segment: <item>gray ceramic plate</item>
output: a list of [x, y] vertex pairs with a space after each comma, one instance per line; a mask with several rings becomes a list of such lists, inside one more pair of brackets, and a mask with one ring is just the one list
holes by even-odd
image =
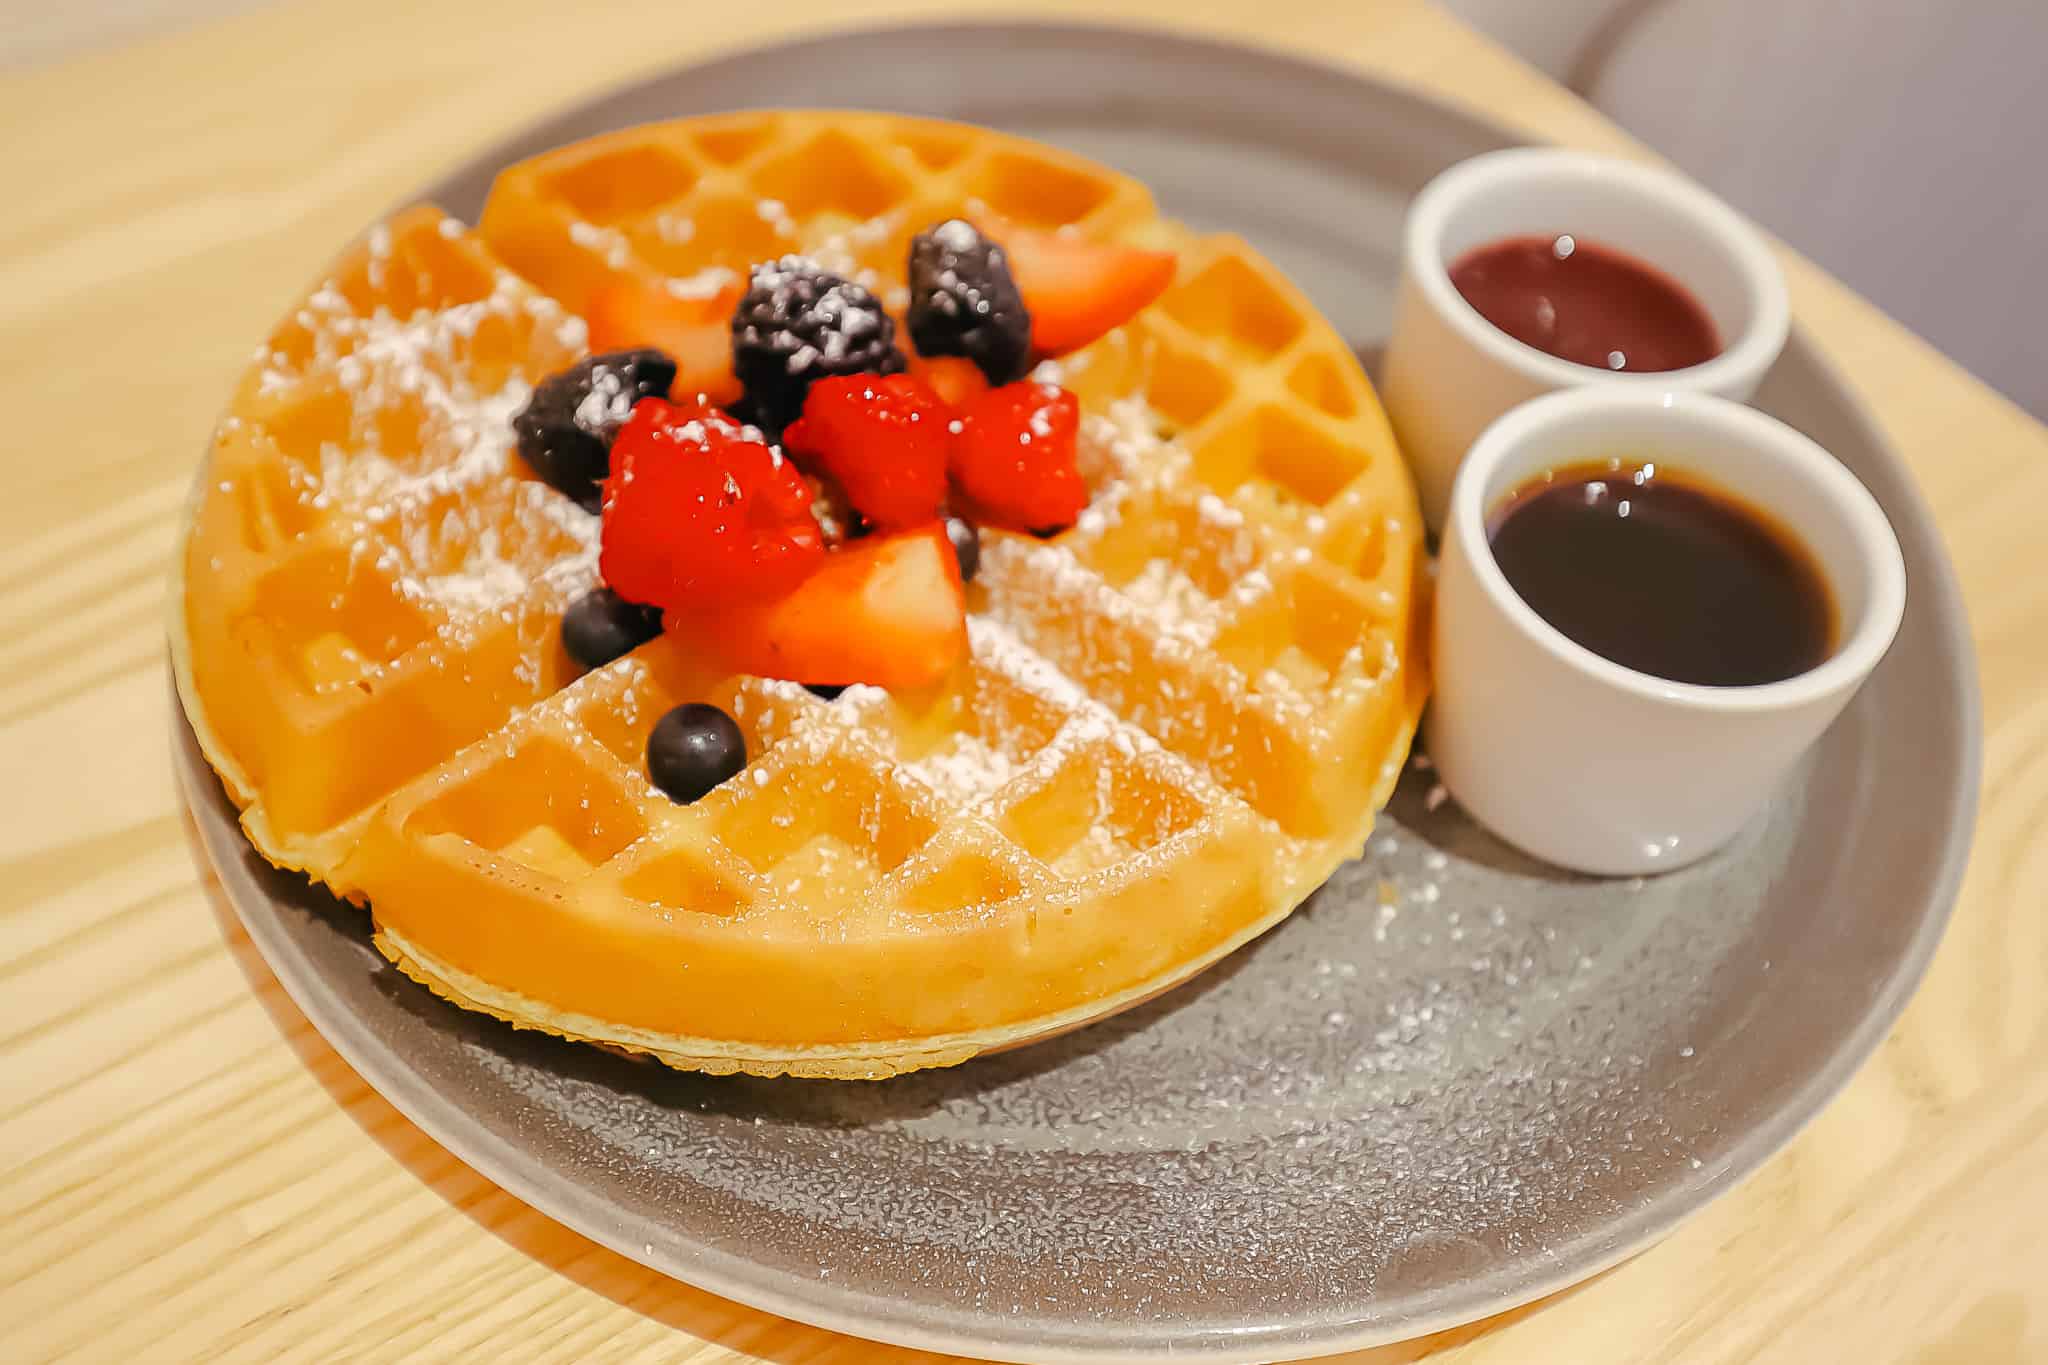
[[[895, 1342], [1017, 1359], [1287, 1358], [1396, 1339], [1501, 1310], [1595, 1272], [1653, 1240], [1763, 1161], [1849, 1077], [1896, 1016], [1934, 948], [1965, 857], [1977, 771], [1977, 696], [1959, 599], [1931, 521], [1900, 463], [1806, 341], [1796, 334], [1757, 400], [1837, 453], [1870, 485], [1896, 525], [1909, 568], [1908, 614], [1890, 656], [1795, 779], [1731, 851], [1646, 885], [1565, 878], [1518, 858], [1429, 796], [1429, 773], [1411, 771], [1372, 850], [1260, 942], [1164, 999], [1069, 1038], [946, 1071], [870, 1085], [693, 1078], [528, 1034], [444, 1006], [385, 966], [366, 941], [363, 918], [255, 859], [183, 726], [179, 745], [193, 810], [229, 894], [280, 979], [337, 1050], [399, 1108], [472, 1165], [549, 1214], [646, 1265], [777, 1313]], [[743, 54], [670, 75], [556, 118], [423, 192], [473, 218], [496, 168], [540, 148], [636, 121], [763, 103], [869, 106], [965, 119], [1051, 140], [1136, 172], [1176, 216], [1245, 234], [1289, 270], [1365, 351], [1383, 335], [1405, 201], [1437, 169], [1508, 141], [1500, 130], [1355, 75], [1252, 51], [1123, 31], [1011, 26], [872, 31]]]

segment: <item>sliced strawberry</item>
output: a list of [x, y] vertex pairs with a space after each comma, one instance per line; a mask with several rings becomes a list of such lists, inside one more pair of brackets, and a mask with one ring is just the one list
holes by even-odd
[[657, 347], [675, 359], [679, 372], [671, 392], [688, 397], [702, 393], [711, 403], [726, 404], [738, 399], [741, 390], [732, 368], [730, 316], [738, 294], [737, 288], [708, 299], [683, 299], [621, 276], [592, 293], [586, 312], [590, 349], [596, 353], [638, 347]]
[[784, 595], [768, 600], [669, 613], [666, 626], [697, 650], [737, 671], [818, 685], [870, 684], [907, 690], [927, 686], [944, 677], [962, 655], [966, 643], [964, 597], [956, 556], [941, 524], [935, 522], [913, 530], [861, 539], [826, 557], [822, 567]]
[[923, 381], [947, 405], [957, 408], [990, 388], [989, 382], [975, 362], [960, 356], [941, 356], [927, 357], [913, 353], [909, 361], [909, 374]]
[[973, 507], [980, 521], [1044, 537], [1071, 526], [1088, 501], [1089, 492], [1078, 470], [1078, 403], [1072, 394], [1060, 387], [1026, 380], [988, 391], [961, 408], [950, 468], [953, 484]]
[[1030, 315], [1033, 350], [1043, 357], [1075, 350], [1125, 322], [1160, 296], [1175, 278], [1176, 255], [991, 222], [991, 235], [1007, 249], [1012, 273]]
[[922, 381], [906, 376], [851, 375], [822, 378], [810, 387], [801, 418], [786, 429], [783, 444], [803, 466], [836, 479], [855, 509], [870, 522], [887, 530], [917, 525], [935, 518], [946, 490], [951, 411]]
[[604, 489], [600, 571], [607, 584], [628, 601], [687, 611], [710, 601], [769, 597], [785, 591], [810, 574], [824, 557], [823, 535], [811, 511], [812, 492], [796, 469], [760, 439], [760, 434], [709, 408], [652, 398], [641, 400], [615, 439]]

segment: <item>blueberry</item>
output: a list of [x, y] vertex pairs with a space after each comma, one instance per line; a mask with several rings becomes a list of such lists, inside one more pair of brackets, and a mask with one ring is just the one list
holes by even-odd
[[600, 499], [599, 484], [609, 472], [609, 453], [614, 436], [641, 398], [667, 395], [677, 375], [676, 362], [660, 350], [644, 349], [595, 355], [542, 380], [512, 422], [519, 453], [543, 480], [595, 512]]
[[607, 587], [596, 587], [572, 602], [564, 613], [561, 626], [562, 643], [569, 656], [584, 669], [594, 669], [620, 657], [661, 632], [660, 610], [627, 601]]
[[655, 723], [648, 740], [647, 759], [648, 773], [655, 785], [680, 804], [693, 803], [746, 766], [745, 738], [733, 718], [719, 708], [703, 703], [687, 703], [671, 709]]
[[955, 551], [963, 583], [972, 581], [978, 569], [980, 554], [980, 538], [977, 528], [971, 523], [958, 517], [949, 517], [945, 524], [946, 534]]
[[1006, 251], [961, 218], [944, 221], [914, 239], [909, 251], [907, 328], [919, 354], [963, 356], [973, 361], [994, 387], [1020, 380], [1029, 368], [1031, 319], [1009, 267]]
[[800, 415], [810, 385], [820, 378], [861, 373], [892, 374], [903, 372], [907, 359], [895, 344], [895, 323], [869, 289], [823, 269], [805, 257], [791, 255], [753, 267], [748, 290], [737, 305], [731, 324], [734, 371], [745, 391], [742, 409], [748, 419], [775, 436]]

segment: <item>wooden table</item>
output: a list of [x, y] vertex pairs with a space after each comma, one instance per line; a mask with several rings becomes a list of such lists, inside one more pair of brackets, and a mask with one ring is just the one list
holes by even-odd
[[[0, 228], [0, 375], [8, 529], [0, 552], [0, 1359], [196, 1360], [224, 1358], [858, 1360], [898, 1354], [772, 1318], [662, 1278], [545, 1219], [450, 1157], [364, 1085], [308, 1027], [196, 872], [169, 767], [160, 618], [175, 512], [208, 428], [250, 346], [341, 240], [407, 190], [544, 111], [701, 53], [879, 13], [959, 16], [957, 3], [676, 4], [295, 0], [248, 16], [0, 83], [0, 181], [14, 190]], [[1839, 1361], [1982, 1365], [2048, 1358], [2048, 585], [2040, 523], [2048, 509], [2048, 432], [1808, 264], [1787, 256], [1796, 310], [1908, 455], [1950, 541], [1975, 624], [1987, 723], [1984, 808], [1962, 903], [1928, 980], [1877, 1058], [1788, 1151], [1661, 1245], [1573, 1294], [1497, 1321], [1357, 1357], [1370, 1362]], [[1192, 29], [1311, 49], [1501, 116], [1536, 135], [1610, 149], [1627, 140], [1574, 98], [1417, 0], [1146, 0], [1125, 7]]]

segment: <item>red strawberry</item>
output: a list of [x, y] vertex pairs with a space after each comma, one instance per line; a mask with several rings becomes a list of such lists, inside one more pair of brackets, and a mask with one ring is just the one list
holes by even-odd
[[735, 288], [712, 299], [680, 299], [640, 282], [620, 276], [592, 293], [586, 311], [592, 353], [652, 346], [665, 352], [677, 362], [678, 375], [671, 392], [686, 396], [704, 394], [710, 402], [724, 404], [738, 399], [740, 388], [732, 368], [730, 316], [739, 291]]
[[806, 467], [829, 475], [837, 481], [856, 510], [877, 526], [893, 530], [933, 520], [946, 491], [950, 409], [922, 382], [904, 375], [881, 377], [863, 374], [829, 377], [816, 381], [807, 393], [802, 416], [785, 431], [784, 444]]
[[941, 524], [934, 522], [913, 530], [861, 539], [828, 556], [816, 572], [779, 597], [669, 615], [667, 627], [697, 651], [736, 671], [820, 685], [868, 684], [909, 689], [927, 686], [943, 678], [965, 651], [965, 600], [955, 555]]
[[979, 514], [978, 520], [1043, 536], [1068, 528], [1087, 504], [1089, 492], [1077, 469], [1078, 403], [1072, 394], [1059, 387], [1026, 380], [990, 390], [961, 408], [950, 468], [953, 483]]
[[801, 475], [753, 432], [710, 408], [649, 398], [638, 403], [614, 441], [604, 492], [600, 570], [607, 584], [624, 599], [677, 611], [697, 610], [709, 600], [764, 597], [783, 592], [810, 574], [824, 556], [823, 536], [811, 511], [812, 495]]
[[1174, 279], [1176, 255], [991, 222], [991, 235], [1007, 249], [1011, 271], [1030, 315], [1033, 351], [1044, 357], [1075, 350], [1125, 322], [1161, 295]]

